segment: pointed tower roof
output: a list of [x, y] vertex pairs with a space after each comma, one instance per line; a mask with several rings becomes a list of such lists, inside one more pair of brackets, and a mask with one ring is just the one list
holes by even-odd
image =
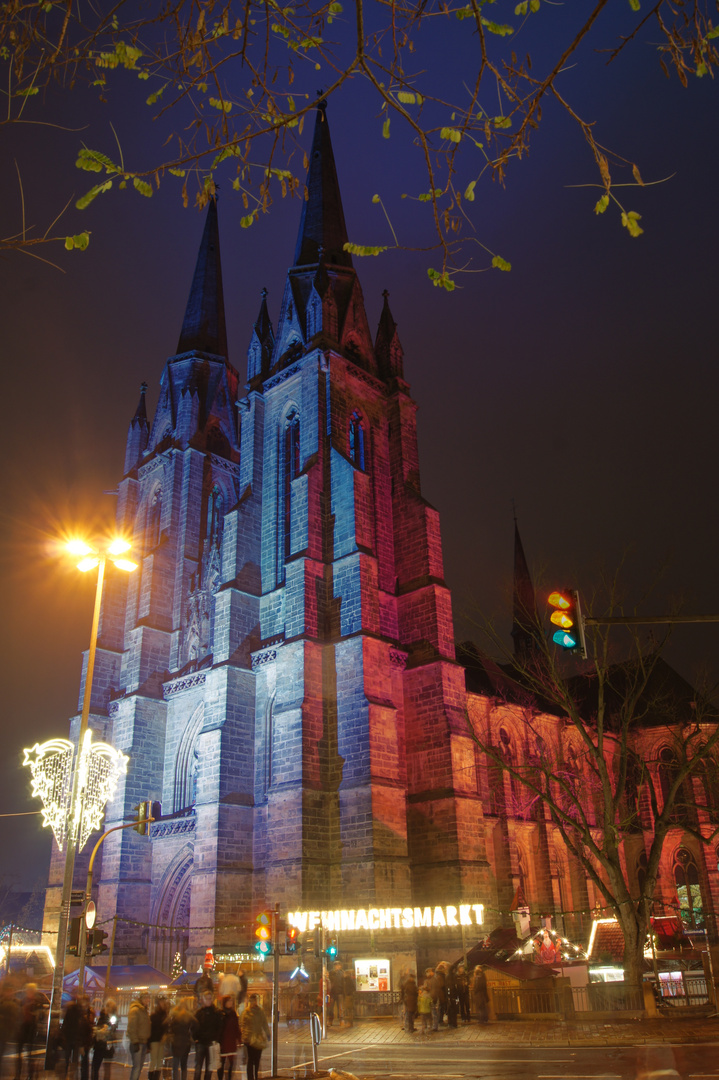
[[177, 350], [178, 354], [194, 351], [205, 352], [227, 358], [228, 354], [220, 256], [219, 235], [216, 199], [209, 201], [205, 224], [184, 319]]
[[535, 648], [538, 629], [535, 592], [515, 517], [514, 522], [514, 566], [513, 589], [513, 623], [511, 633], [514, 644], [514, 655], [517, 660], [525, 659]]
[[348, 239], [326, 112], [326, 101], [320, 100], [317, 106], [317, 115], [306, 183], [308, 196], [303, 203], [300, 225], [294, 260], [294, 266], [312, 265], [319, 261], [319, 248], [323, 247], [325, 260], [332, 265], [352, 267], [351, 255], [343, 250], [343, 245]]

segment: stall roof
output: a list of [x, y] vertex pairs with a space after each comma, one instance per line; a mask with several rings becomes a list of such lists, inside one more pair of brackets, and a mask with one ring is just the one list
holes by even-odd
[[[168, 987], [172, 981], [169, 976], [149, 965], [113, 965], [111, 971], [111, 985], [118, 990], [131, 990], [145, 988], [152, 988]], [[106, 983], [107, 967], [85, 967], [85, 987], [99, 989], [104, 988]], [[79, 970], [66, 975], [64, 981], [64, 989], [70, 989], [79, 986]]]

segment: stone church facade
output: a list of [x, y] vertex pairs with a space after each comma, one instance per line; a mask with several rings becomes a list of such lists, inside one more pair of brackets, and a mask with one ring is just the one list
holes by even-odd
[[[285, 910], [396, 909], [483, 902], [486, 928], [508, 922], [512, 898], [521, 887], [531, 905], [555, 912], [590, 909], [596, 899], [585, 876], [560, 847], [548, 821], [521, 808], [506, 777], [495, 775], [477, 749], [468, 725], [489, 722], [519, 751], [527, 735], [512, 716], [502, 717], [488, 691], [468, 692], [455, 652], [451, 597], [444, 580], [439, 515], [421, 494], [414, 402], [405, 378], [403, 352], [386, 294], [377, 333], [370, 332], [358, 275], [352, 265], [325, 109], [319, 106], [296, 250], [274, 328], [263, 296], [249, 346], [246, 385], [228, 360], [216, 204], [210, 203], [177, 353], [165, 363], [154, 419], [147, 418], [144, 386], [128, 434], [123, 477], [118, 486], [117, 524], [140, 557], [137, 573], [107, 577], [89, 722], [131, 760], [127, 773], [106, 813], [106, 829], [130, 819], [142, 799], [160, 800], [164, 817], [147, 839], [128, 829], [109, 836], [95, 880], [99, 919], [118, 915], [115, 963], [150, 963], [168, 972], [178, 950], [189, 969], [201, 963], [207, 946], [248, 951], [255, 913], [272, 903]], [[389, 933], [381, 947], [397, 959], [431, 949], [425, 934]], [[716, 867], [693, 846], [707, 909], [719, 895]], [[45, 925], [57, 914], [63, 860], [54, 851]], [[459, 932], [448, 930], [443, 940], [459, 946]]]

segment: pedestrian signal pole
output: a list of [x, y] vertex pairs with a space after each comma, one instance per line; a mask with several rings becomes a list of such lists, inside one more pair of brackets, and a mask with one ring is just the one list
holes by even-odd
[[271, 1066], [271, 1076], [277, 1076], [278, 1054], [279, 1010], [279, 942], [280, 910], [279, 903], [275, 903], [272, 922], [273, 960], [272, 1016]]

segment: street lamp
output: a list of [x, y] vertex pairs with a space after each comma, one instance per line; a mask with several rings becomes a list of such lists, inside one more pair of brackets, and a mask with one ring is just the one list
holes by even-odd
[[[76, 852], [88, 837], [79, 837], [86, 791], [81, 786], [87, 775], [85, 747], [90, 745], [88, 722], [100, 615], [106, 564], [108, 559], [119, 569], [130, 573], [137, 568], [137, 563], [123, 557], [132, 547], [127, 540], [116, 538], [104, 547], [94, 548], [83, 540], [75, 539], [66, 544], [68, 553], [81, 557], [76, 567], [84, 573], [98, 567], [97, 581], [78, 742], [70, 795], [64, 871], [50, 1012], [48, 1020], [48, 1035], [54, 1022], [59, 1020], [61, 1004], [75, 859]], [[49, 1039], [46, 1069], [50, 1067]], [[126, 768], [127, 759], [123, 756]]]

